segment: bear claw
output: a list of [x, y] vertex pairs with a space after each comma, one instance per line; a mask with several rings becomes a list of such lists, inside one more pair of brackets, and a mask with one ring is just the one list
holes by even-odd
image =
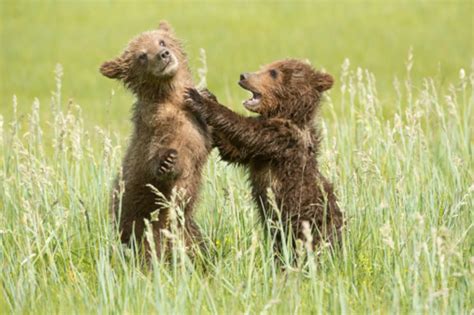
[[169, 149], [162, 157], [157, 170], [158, 175], [161, 176], [172, 173], [174, 170], [177, 158], [177, 151], [173, 149]]
[[193, 88], [188, 88], [186, 92], [186, 97], [190, 100], [198, 103], [202, 101], [202, 97], [200, 93], [195, 89]]

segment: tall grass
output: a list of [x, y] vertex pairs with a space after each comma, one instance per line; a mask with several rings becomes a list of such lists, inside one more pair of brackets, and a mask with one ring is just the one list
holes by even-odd
[[[275, 264], [268, 239], [264, 235], [242, 170], [220, 162], [215, 151], [205, 171], [198, 220], [211, 246], [211, 254], [203, 261], [191, 262], [177, 245], [172, 263], [154, 260], [150, 269], [139, 264], [132, 251], [120, 244], [107, 215], [111, 180], [118, 170], [123, 149], [109, 131], [100, 129], [85, 130], [80, 107], [72, 102], [65, 103], [61, 96], [61, 66], [56, 69], [56, 89], [51, 98], [50, 109], [40, 108], [40, 101], [34, 101], [30, 114], [22, 117], [16, 113], [17, 101], [13, 98], [13, 119], [6, 122], [0, 115], [0, 256], [1, 274], [0, 313], [198, 313], [260, 313], [264, 314], [393, 312], [398, 313], [470, 313], [474, 306], [474, 232], [474, 172], [473, 167], [474, 67], [460, 70], [459, 79], [443, 91], [433, 79], [425, 78], [421, 86], [414, 86], [410, 77], [413, 59], [410, 54], [406, 79], [393, 81], [398, 98], [394, 103], [380, 104], [374, 75], [367, 70], [351, 68], [348, 60], [344, 61], [338, 86], [341, 100], [335, 103], [328, 96], [323, 113], [333, 117], [331, 124], [321, 121], [324, 135], [321, 164], [337, 188], [341, 206], [348, 217], [343, 246], [332, 254], [326, 247], [315, 253], [301, 251], [307, 258], [283, 270]], [[39, 110], [52, 112], [48, 125], [40, 122]], [[393, 115], [387, 117], [381, 110], [389, 106]]]

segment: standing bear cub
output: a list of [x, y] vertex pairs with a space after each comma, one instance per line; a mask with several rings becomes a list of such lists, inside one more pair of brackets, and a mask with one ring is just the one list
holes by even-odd
[[[240, 75], [239, 85], [252, 93], [252, 98], [244, 102], [245, 108], [260, 115], [256, 117], [242, 117], [220, 104], [208, 94], [201, 94], [193, 89], [188, 90], [188, 105], [198, 116], [203, 117], [213, 129], [215, 143], [223, 160], [247, 166], [249, 170], [253, 196], [259, 207], [262, 219], [271, 223], [264, 225], [269, 227], [277, 253], [281, 253], [282, 243], [287, 241], [290, 234], [292, 241], [291, 246], [295, 247], [295, 240], [311, 241], [312, 248], [322, 241], [331, 241], [339, 239], [341, 229], [343, 225], [343, 216], [338, 206], [332, 186], [318, 169], [317, 158], [319, 151], [320, 136], [315, 126], [315, 116], [319, 108], [322, 93], [332, 87], [333, 79], [330, 75], [316, 71], [307, 63], [292, 59], [271, 63], [255, 73], [245, 73]], [[272, 208], [269, 190], [275, 198], [277, 209]], [[281, 221], [281, 227], [274, 225]]]
[[[122, 54], [115, 59], [102, 64], [100, 71], [104, 76], [121, 81], [137, 98], [133, 108], [133, 133], [122, 166], [122, 174], [124, 186], [123, 195], [119, 196], [120, 186], [119, 179], [115, 184], [112, 203], [112, 215], [119, 229], [123, 243], [129, 243], [134, 235], [138, 241], [142, 241], [145, 227], [145, 218], [151, 222], [155, 247], [157, 255], [163, 254], [163, 245], [168, 243], [163, 239], [162, 230], [169, 229], [169, 209], [162, 205], [157, 205], [157, 196], [151, 189], [150, 184], [160, 191], [168, 200], [174, 190], [183, 191], [184, 195], [179, 202], [185, 203], [184, 212], [184, 231], [185, 243], [188, 248], [194, 244], [202, 245], [202, 238], [197, 226], [193, 220], [193, 208], [200, 185], [201, 172], [211, 148], [211, 141], [206, 125], [185, 109], [184, 98], [185, 90], [193, 86], [192, 78], [187, 62], [187, 58], [180, 43], [176, 38], [169, 24], [162, 21], [158, 29], [142, 33], [132, 40]], [[151, 212], [158, 211], [158, 220], [151, 220]], [[146, 256], [150, 254], [150, 244], [145, 241]]]

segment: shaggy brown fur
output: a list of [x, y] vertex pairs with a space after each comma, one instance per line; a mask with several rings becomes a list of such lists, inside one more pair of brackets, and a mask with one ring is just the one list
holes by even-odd
[[[123, 161], [123, 170], [124, 192], [121, 201], [117, 196], [120, 182], [116, 181], [112, 206], [112, 214], [121, 233], [122, 242], [129, 243], [134, 232], [137, 240], [142, 239], [145, 226], [144, 219], [150, 220], [150, 213], [159, 209], [158, 221], [151, 222], [157, 254], [161, 255], [164, 243], [161, 230], [169, 228], [169, 210], [156, 204], [157, 197], [146, 184], [154, 185], [167, 199], [171, 195], [173, 188], [185, 190], [184, 202], [186, 202], [184, 213], [185, 221], [185, 244], [190, 247], [193, 243], [202, 244], [201, 234], [192, 218], [194, 204], [199, 188], [202, 168], [206, 161], [211, 148], [210, 138], [206, 125], [186, 110], [183, 97], [185, 89], [194, 86], [187, 62], [187, 58], [180, 43], [176, 38], [169, 24], [162, 22], [158, 29], [140, 34], [130, 42], [124, 52], [114, 60], [106, 62], [101, 66], [100, 71], [104, 76], [122, 81], [126, 87], [134, 93], [137, 99], [134, 105], [132, 120], [134, 127], [129, 146]], [[150, 245], [145, 242], [148, 254]]]
[[[315, 127], [315, 115], [319, 107], [322, 93], [332, 87], [333, 79], [330, 75], [315, 71], [309, 64], [296, 60], [285, 60], [275, 62], [264, 67], [258, 72], [241, 75], [239, 84], [254, 95], [243, 103], [248, 110], [258, 113], [259, 117], [243, 117], [221, 105], [211, 98], [192, 89], [188, 90], [188, 105], [210, 125], [215, 133], [215, 141], [223, 160], [247, 166], [250, 171], [250, 178], [253, 190], [253, 196], [260, 209], [262, 219], [282, 223], [285, 234], [280, 233], [281, 229], [270, 227], [275, 243], [277, 252], [281, 251], [282, 244], [291, 230], [294, 247], [294, 240], [311, 238], [313, 247], [322, 240], [331, 241], [339, 236], [343, 221], [343, 217], [336, 200], [332, 185], [328, 181], [318, 170], [317, 157], [319, 153], [320, 136]], [[280, 213], [271, 207], [268, 193], [269, 189], [273, 193]], [[304, 221], [308, 223], [311, 236], [305, 238]]]

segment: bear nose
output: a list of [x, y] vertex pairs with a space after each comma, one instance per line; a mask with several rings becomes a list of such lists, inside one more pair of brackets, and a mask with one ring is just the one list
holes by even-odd
[[167, 49], [163, 49], [165, 50], [160, 51], [158, 55], [160, 59], [165, 59], [169, 57], [170, 53]]
[[243, 81], [247, 79], [249, 75], [248, 73], [243, 73], [241, 74], [240, 75], [240, 80]]

